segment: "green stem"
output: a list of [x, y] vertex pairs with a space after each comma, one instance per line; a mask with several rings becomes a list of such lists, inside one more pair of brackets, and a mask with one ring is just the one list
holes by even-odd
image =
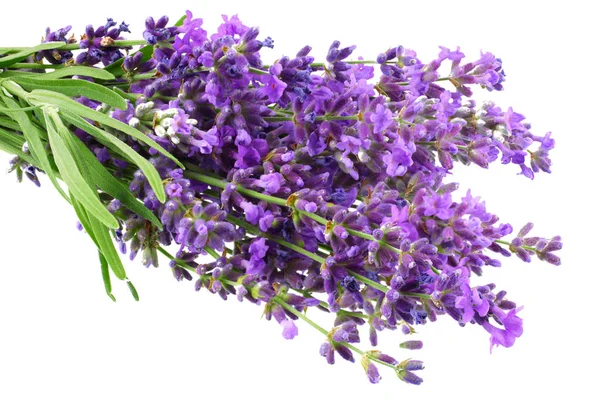
[[[525, 245], [519, 246], [524, 249], [533, 251], [537, 253], [537, 249], [534, 247]], [[509, 248], [511, 247], [511, 243], [503, 240], [498, 240], [494, 240], [494, 241], [499, 244], [503, 244], [509, 246]]]
[[299, 318], [303, 320], [320, 332], [326, 336], [330, 333], [320, 326], [290, 305], [278, 297], [273, 297], [272, 301], [278, 304]]
[[11, 65], [7, 68], [16, 69], [61, 69], [67, 67], [63, 64], [48, 64], [28, 63], [16, 63]]
[[249, 72], [250, 72], [261, 75], [270, 74], [270, 73], [271, 72], [267, 71], [252, 67], [250, 67], [248, 68]]
[[[315, 120], [318, 121], [354, 121], [358, 120], [358, 115], [341, 116], [329, 115], [323, 116], [317, 116]], [[264, 120], [270, 122], [277, 122], [294, 121], [296, 117], [292, 116], [276, 116], [272, 117], [264, 117]]]
[[0, 47], [0, 54], [6, 55], [14, 53], [17, 53], [28, 48], [24, 47]]
[[168, 252], [161, 246], [157, 246], [156, 249], [162, 254], [171, 260], [172, 260], [179, 266], [192, 272], [196, 272], [196, 269], [193, 267], [175, 257]]
[[405, 253], [400, 250], [394, 247], [388, 243], [382, 240], [378, 240], [373, 236], [369, 234], [363, 232], [348, 228], [345, 228], [348, 233], [361, 238], [379, 243], [381, 246], [386, 248], [396, 253], [397, 254], [402, 255]]
[[226, 217], [228, 221], [244, 228], [248, 232], [254, 235], [259, 236], [279, 244], [305, 256], [310, 258], [317, 262], [321, 263], [321, 264], [325, 262], [325, 259], [301, 247], [288, 242], [282, 238], [270, 235], [265, 233], [261, 231], [255, 226], [249, 223], [238, 218], [231, 216]]
[[220, 258], [219, 254], [214, 250], [211, 248], [207, 246], [205, 246], [204, 249], [206, 252], [216, 260], [216, 259]]
[[21, 86], [12, 81], [8, 79], [7, 80], [3, 80], [1, 84], [7, 91], [16, 96], [22, 98], [26, 100], [29, 96], [29, 92], [25, 91]]
[[[238, 192], [270, 203], [290, 208], [300, 214], [308, 217], [321, 224], [326, 225], [331, 221], [317, 214], [298, 209], [291, 204], [285, 199], [280, 198], [268, 195], [233, 184]], [[187, 169], [184, 171], [184, 175], [188, 177], [210, 185], [224, 189], [229, 183], [217, 178], [200, 173], [198, 168], [192, 164], [188, 163], [184, 163]], [[400, 255], [404, 254], [401, 250], [396, 248], [383, 240], [378, 240], [372, 235], [349, 228], [345, 228], [348, 233], [367, 240], [377, 242], [383, 247]]]
[[[205, 183], [218, 188], [225, 189], [228, 184], [232, 184], [217, 178], [212, 177], [199, 172], [194, 172], [199, 170], [192, 164], [183, 162], [187, 169], [184, 171], [184, 175], [195, 180]], [[244, 194], [248, 195], [257, 199], [266, 201], [270, 203], [282, 206], [287, 206], [287, 200], [265, 194], [245, 188], [239, 185], [233, 184], [238, 192]]]
[[[357, 312], [348, 311], [346, 310], [340, 309], [337, 314], [350, 316], [367, 320], [369, 317], [368, 315]], [[311, 293], [305, 290], [297, 289], [290, 287], [289, 289], [294, 291], [300, 294], [304, 297], [310, 299], [314, 299], [318, 300], [317, 298], [311, 295]], [[319, 300], [319, 305], [323, 308], [328, 309], [329, 305], [326, 302]]]
[[[146, 40], [115, 40], [112, 44], [102, 47], [128, 47], [140, 45], [145, 45], [147, 44]], [[74, 43], [70, 44], [66, 44], [61, 46], [57, 46], [55, 50], [76, 50], [80, 49], [79, 43]]]
[[[327, 337], [329, 337], [329, 332], [313, 321], [304, 314], [300, 312], [295, 308], [291, 306], [280, 298], [274, 297], [272, 301], [284, 308], [291, 313], [304, 321], [314, 328]], [[347, 342], [334, 342], [343, 346], [360, 355], [368, 357], [371, 360], [380, 364], [391, 368], [395, 370], [396, 366], [380, 360], [368, 353]]]
[[367, 285], [386, 293], [388, 289], [387, 287], [381, 284], [371, 280], [362, 275], [350, 270], [348, 270], [349, 275], [353, 276], [355, 279], [366, 284]]

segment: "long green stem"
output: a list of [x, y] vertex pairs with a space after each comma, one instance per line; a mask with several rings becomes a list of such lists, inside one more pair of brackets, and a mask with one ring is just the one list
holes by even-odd
[[16, 63], [11, 65], [7, 68], [16, 69], [61, 69], [67, 67], [63, 64], [48, 64], [28, 63]]
[[[331, 115], [326, 115], [324, 116], [318, 116], [314, 119], [317, 121], [354, 121], [358, 120], [358, 115], [341, 116]], [[275, 116], [273, 117], [264, 117], [264, 120], [270, 122], [277, 122], [294, 121], [295, 116]]]
[[[277, 304], [284, 308], [289, 312], [301, 319], [327, 337], [330, 336], [329, 332], [302, 313], [278, 297], [274, 297], [272, 301]], [[390, 368], [396, 370], [396, 366], [380, 360], [375, 357], [368, 352], [366, 352], [347, 342], [334, 342], [343, 346], [360, 355], [368, 358], [373, 361]]]
[[[143, 40], [116, 40], [112, 43], [103, 47], [130, 47], [140, 45], [146, 45], [148, 41], [141, 39]], [[80, 49], [79, 43], [74, 43], [70, 44], [66, 44], [61, 46], [57, 46], [55, 50], [76, 50]]]
[[[324, 225], [328, 224], [329, 220], [316, 214], [295, 208], [292, 204], [289, 204], [287, 200], [265, 194], [234, 184], [237, 191], [241, 193], [269, 203], [291, 208], [300, 214], [308, 217]], [[184, 163], [187, 169], [183, 173], [188, 177], [210, 185], [224, 189], [229, 183], [217, 178], [211, 177], [196, 171], [199, 169], [192, 164]], [[383, 240], [377, 240], [372, 235], [349, 228], [345, 228], [349, 234], [371, 241], [377, 242], [382, 246], [402, 256], [403, 252]]]
[[[496, 242], [496, 243], [506, 245], [510, 247], [511, 247], [511, 243], [506, 241], [497, 239], [493, 241]], [[521, 248], [532, 251], [537, 252], [537, 250], [535, 247], [524, 245], [521, 246]]]
[[156, 249], [162, 254], [168, 258], [173, 261], [179, 266], [183, 268], [192, 272], [195, 272], [196, 270], [195, 268], [180, 260], [175, 257], [168, 252], [161, 246], [157, 246]]
[[[192, 164], [183, 162], [187, 169], [183, 172], [185, 176], [221, 189], [225, 189], [227, 185], [232, 184], [223, 180], [206, 175], [199, 172], [193, 172], [198, 169]], [[282, 206], [287, 206], [287, 200], [265, 194], [245, 188], [240, 185], [233, 184], [238, 192], [251, 196], [260, 200], [264, 200], [270, 203]]]
[[281, 299], [277, 297], [273, 297], [272, 301], [278, 304], [293, 314], [307, 323], [320, 332], [326, 336], [330, 333], [329, 332], [297, 310]]
[[310, 258], [317, 262], [321, 263], [321, 264], [325, 262], [325, 259], [316, 254], [309, 251], [301, 247], [288, 242], [282, 238], [267, 234], [261, 231], [255, 226], [245, 221], [230, 215], [227, 218], [228, 221], [244, 228], [248, 232], [254, 235], [259, 236], [279, 244], [305, 256]]

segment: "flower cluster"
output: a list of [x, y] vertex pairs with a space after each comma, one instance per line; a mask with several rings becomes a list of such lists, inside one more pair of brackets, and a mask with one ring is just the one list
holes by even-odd
[[[500, 91], [505, 77], [500, 59], [487, 52], [469, 61], [461, 51], [442, 47], [436, 60], [422, 62], [414, 51], [401, 46], [386, 49], [373, 60], [349, 60], [355, 49], [334, 41], [321, 63], [315, 61], [308, 46], [267, 66], [261, 59], [261, 49], [273, 47], [274, 40], [243, 24], [237, 16], [226, 18], [212, 36], [202, 28], [202, 21], [188, 12], [180, 25], [169, 26], [168, 17], [147, 18], [143, 49], [126, 55], [113, 45], [128, 28], [109, 19], [105, 26], [87, 28], [74, 63], [89, 66], [122, 61], [123, 74], [104, 84], [122, 89], [128, 108], [119, 110], [82, 96], [76, 100], [140, 131], [177, 159], [180, 164], [141, 141], [105, 127], [150, 162], [162, 179], [167, 200], [161, 201], [146, 174], [82, 127], [71, 126], [73, 132], [160, 222], [158, 227], [115, 197], [104, 200], [121, 227], [113, 233], [120, 249], [133, 259], [141, 252], [144, 266], [158, 266], [158, 252], [167, 255], [176, 280], [196, 280], [195, 288], [264, 305], [266, 318], [279, 322], [286, 340], [298, 335], [297, 320], [303, 319], [326, 336], [319, 353], [331, 364], [339, 357], [353, 362], [358, 355], [371, 383], [380, 381], [378, 366], [391, 367], [402, 381], [420, 385], [421, 360], [400, 361], [377, 350], [360, 350], [361, 331], [366, 329], [370, 346], [377, 346], [379, 332], [398, 329], [409, 336], [417, 325], [435, 321], [445, 313], [462, 325], [479, 325], [491, 335], [491, 346], [510, 347], [522, 333], [521, 309], [493, 284], [476, 285], [474, 278], [501, 264], [497, 256], [515, 256], [529, 263], [532, 255], [557, 266], [561, 238], [526, 237], [533, 226], [529, 224], [510, 240], [512, 225], [501, 222], [471, 190], [459, 199], [454, 193], [459, 186], [448, 179], [455, 162], [486, 168], [493, 162], [518, 165], [517, 171], [528, 178], [550, 169], [549, 151], [555, 146], [550, 134], [534, 135], [523, 115], [488, 102], [479, 105], [470, 97], [476, 87]], [[334, 316], [332, 329], [317, 326], [306, 314], [316, 308]], [[73, 57], [69, 52], [44, 50], [35, 56], [53, 63]], [[34, 168], [18, 158], [12, 166], [37, 182]], [[47, 41], [66, 40], [69, 27], [47, 34]], [[399, 347], [410, 350], [422, 348], [422, 342], [408, 339]], [[177, 245], [172, 257], [164, 247]]]

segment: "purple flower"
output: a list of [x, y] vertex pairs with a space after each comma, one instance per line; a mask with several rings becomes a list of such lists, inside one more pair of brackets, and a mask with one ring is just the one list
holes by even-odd
[[286, 320], [281, 321], [280, 325], [284, 328], [282, 334], [285, 339], [290, 340], [297, 336], [298, 334], [298, 329], [297, 327], [292, 320], [284, 319]]
[[278, 76], [282, 71], [282, 67], [280, 63], [275, 63], [270, 67], [268, 75], [261, 75], [259, 79], [263, 84], [258, 91], [259, 94], [268, 98], [269, 102], [273, 103], [278, 101], [281, 97], [283, 93], [287, 86], [287, 84], [279, 79]]
[[169, 183], [165, 188], [165, 190], [168, 196], [172, 198], [173, 197], [180, 197], [183, 191], [183, 189], [180, 184], [176, 183]]
[[383, 161], [386, 166], [387, 164], [386, 172], [388, 175], [394, 177], [399, 176], [403, 176], [406, 172], [408, 167], [413, 164], [412, 153], [407, 146], [406, 148], [402, 143], [398, 143], [392, 148], [391, 152], [383, 156]]
[[266, 244], [266, 242], [264, 238], [259, 238], [261, 239], [255, 239], [250, 246], [249, 251], [253, 258], [257, 258], [261, 259], [264, 258], [269, 247]]
[[383, 131], [388, 128], [392, 124], [394, 120], [391, 112], [388, 108], [381, 104], [378, 104], [374, 113], [370, 117], [370, 121], [374, 124], [373, 129], [374, 133], [379, 133]]
[[503, 328], [499, 328], [486, 321], [482, 325], [486, 331], [487, 331], [492, 335], [490, 339], [490, 353], [493, 349], [493, 347], [501, 345], [505, 347], [511, 347], [517, 338], [521, 336], [523, 332], [522, 319], [516, 315], [523, 307], [519, 307], [519, 308], [511, 310], [506, 314], [500, 310], [495, 310], [495, 315], [502, 321]]
[[476, 311], [480, 317], [485, 317], [490, 309], [490, 305], [485, 298], [482, 298], [477, 288], [472, 288], [466, 283], [461, 286], [461, 290], [463, 291], [463, 296], [457, 297], [455, 304], [456, 308], [463, 310], [462, 319], [462, 323], [467, 323], [471, 321]]
[[260, 162], [261, 157], [258, 151], [254, 148], [241, 145], [238, 145], [237, 148], [235, 167], [240, 168], [247, 168], [258, 165]]
[[256, 185], [264, 189], [264, 191], [268, 193], [273, 194], [277, 193], [285, 182], [283, 176], [279, 173], [270, 173], [272, 174], [261, 175], [260, 179], [256, 183]]

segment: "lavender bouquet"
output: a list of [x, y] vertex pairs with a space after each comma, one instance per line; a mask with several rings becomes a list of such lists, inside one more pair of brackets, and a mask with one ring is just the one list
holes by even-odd
[[[376, 348], [378, 331], [400, 329], [400, 349], [420, 349], [423, 343], [410, 337], [415, 327], [446, 313], [460, 325], [477, 324], [489, 333], [491, 346], [510, 347], [523, 331], [518, 306], [492, 284], [477, 286], [470, 281], [488, 267], [500, 267], [499, 256], [515, 256], [528, 263], [533, 256], [559, 266], [560, 237], [530, 237], [531, 222], [514, 235], [512, 226], [486, 210], [485, 203], [468, 191], [460, 200], [451, 196], [458, 187], [449, 177], [455, 162], [485, 168], [493, 161], [517, 165], [519, 174], [531, 179], [540, 171], [550, 173], [552, 137], [533, 135], [523, 115], [487, 102], [479, 106], [470, 98], [475, 87], [501, 91], [504, 78], [501, 60], [488, 52], [468, 63], [463, 52], [442, 47], [437, 59], [424, 64], [413, 51], [400, 46], [388, 49], [372, 60], [348, 60], [355, 49], [334, 41], [322, 62], [310, 56], [310, 46], [265, 66], [259, 52], [275, 43], [235, 17], [227, 18], [211, 36], [202, 27], [202, 21], [189, 12], [171, 27], [167, 18], [148, 18], [141, 40], [125, 40], [128, 25], [110, 20], [100, 27], [88, 26], [78, 42], [69, 27], [47, 32], [42, 43], [32, 48], [0, 48], [0, 149], [14, 155], [10, 168], [20, 181], [24, 175], [39, 186], [41, 172], [74, 209], [81, 226], [97, 247], [106, 294], [112, 299], [111, 278], [126, 282], [135, 300], [139, 297], [124, 268], [118, 251], [134, 259], [139, 252], [144, 266], [159, 266], [159, 252], [168, 259], [173, 276], [227, 299], [231, 295], [264, 307], [264, 316], [280, 323], [285, 339], [295, 338], [299, 319], [325, 335], [319, 352], [332, 365], [336, 356], [352, 362], [358, 357], [371, 383], [380, 381], [378, 367], [389, 367], [405, 382], [420, 385], [423, 362], [410, 358], [400, 361], [384, 352], [359, 347], [360, 331], [367, 332], [370, 346]], [[321, 327], [309, 315], [318, 309], [334, 318], [331, 329]]]

